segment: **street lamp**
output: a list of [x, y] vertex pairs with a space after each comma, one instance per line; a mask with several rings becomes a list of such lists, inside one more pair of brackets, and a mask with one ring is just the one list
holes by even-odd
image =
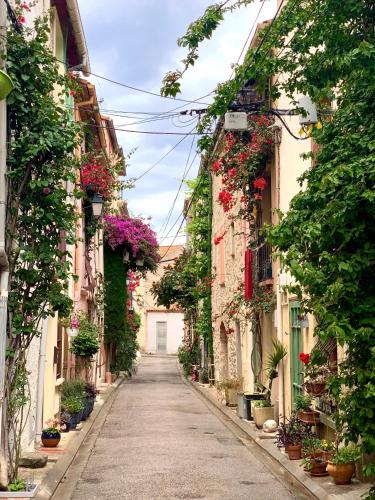
[[103, 198], [101, 194], [97, 193], [95, 193], [92, 198], [91, 201], [92, 209], [94, 218], [97, 219], [102, 215], [103, 203]]

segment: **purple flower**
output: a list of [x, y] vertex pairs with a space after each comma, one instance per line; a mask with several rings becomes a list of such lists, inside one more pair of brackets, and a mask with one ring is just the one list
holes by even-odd
[[72, 318], [71, 321], [71, 328], [78, 328], [79, 326], [79, 322], [77, 318]]

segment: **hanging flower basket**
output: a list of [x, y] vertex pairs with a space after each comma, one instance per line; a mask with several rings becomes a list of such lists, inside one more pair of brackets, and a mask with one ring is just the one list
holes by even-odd
[[326, 386], [326, 382], [316, 382], [310, 381], [312, 382], [305, 382], [305, 384], [304, 385], [307, 393], [314, 396], [314, 397], [318, 397], [322, 395], [327, 392]]

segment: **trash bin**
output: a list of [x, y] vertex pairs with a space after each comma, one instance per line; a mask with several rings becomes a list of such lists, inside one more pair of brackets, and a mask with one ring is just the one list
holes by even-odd
[[241, 418], [245, 418], [244, 413], [245, 415], [244, 400], [244, 393], [242, 392], [237, 392], [237, 398], [238, 402], [237, 409], [237, 415]]
[[261, 400], [265, 400], [264, 395], [257, 393], [246, 393], [246, 391], [243, 395], [243, 418], [247, 420], [253, 420], [252, 414], [251, 411], [251, 402], [254, 401]]

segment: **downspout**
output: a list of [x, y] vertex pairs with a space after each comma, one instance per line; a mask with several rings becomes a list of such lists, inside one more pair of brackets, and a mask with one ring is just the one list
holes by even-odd
[[38, 372], [37, 395], [36, 418], [36, 425], [35, 444], [39, 445], [41, 437], [43, 425], [43, 414], [44, 392], [45, 371], [46, 355], [47, 344], [48, 328], [48, 317], [43, 319], [41, 336], [40, 341], [40, 346], [38, 364]]
[[[276, 147], [275, 152], [276, 191], [276, 207], [278, 211], [280, 208], [280, 157], [281, 129], [279, 126], [274, 129]], [[282, 314], [281, 293], [282, 293], [280, 285], [280, 266], [277, 281], [276, 298], [277, 296], [276, 314], [277, 318], [277, 339], [284, 344], [283, 325]], [[285, 401], [284, 364], [284, 358], [281, 362], [281, 370], [279, 370], [279, 408], [282, 407], [282, 413], [285, 417]], [[280, 259], [278, 259], [279, 265], [280, 263]]]
[[[209, 252], [209, 265], [208, 263], [210, 275], [212, 271], [212, 218], [213, 214], [212, 197], [212, 177], [210, 171], [206, 170], [208, 177], [209, 186], [208, 201], [208, 207], [209, 211], [208, 216], [208, 224], [209, 230], [208, 229]], [[214, 364], [213, 349], [213, 343], [212, 320], [212, 288], [210, 288], [209, 305], [210, 314], [211, 322], [210, 321], [211, 327], [211, 333], [209, 339], [208, 350], [209, 364]]]

